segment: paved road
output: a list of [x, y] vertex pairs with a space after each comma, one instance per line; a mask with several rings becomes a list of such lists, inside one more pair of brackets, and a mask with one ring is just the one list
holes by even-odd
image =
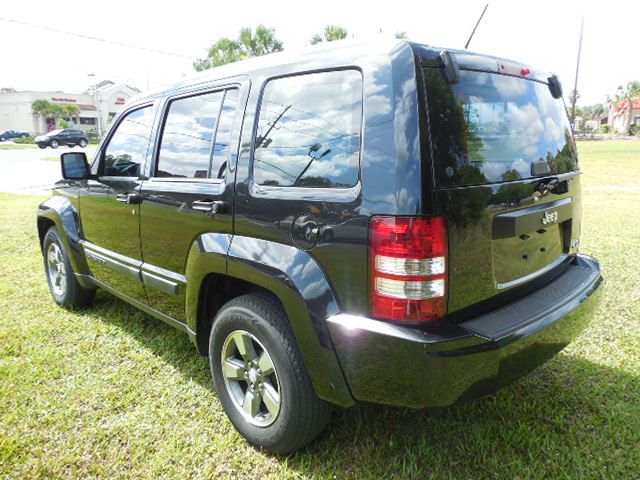
[[55, 150], [50, 148], [44, 149], [35, 148], [4, 150], [0, 149], [0, 192], [6, 192], [26, 194], [50, 194], [51, 185], [61, 178], [60, 162], [53, 159], [63, 153], [69, 151], [85, 151], [89, 157], [93, 156], [95, 148], [90, 146], [85, 149], [62, 147]]

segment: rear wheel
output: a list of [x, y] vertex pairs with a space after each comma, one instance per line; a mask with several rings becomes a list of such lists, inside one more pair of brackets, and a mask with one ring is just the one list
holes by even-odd
[[58, 148], [59, 144], [56, 140], [52, 140], [50, 143], [51, 148], [55, 149]]
[[87, 141], [84, 139], [83, 139], [79, 142], [79, 146], [82, 148], [85, 148], [87, 145]]
[[261, 294], [248, 294], [232, 300], [223, 306], [215, 318], [211, 332], [209, 347], [209, 359], [213, 378], [220, 401], [234, 426], [250, 443], [276, 454], [288, 454], [313, 441], [325, 428], [329, 419], [331, 409], [330, 405], [317, 397], [285, 315], [280, 305], [271, 297]]
[[78, 308], [87, 306], [92, 302], [95, 295], [95, 290], [82, 288], [75, 277], [75, 276], [67, 254], [65, 250], [56, 227], [51, 227], [46, 233], [43, 244], [44, 264], [47, 279], [51, 293], [56, 303], [67, 308]]

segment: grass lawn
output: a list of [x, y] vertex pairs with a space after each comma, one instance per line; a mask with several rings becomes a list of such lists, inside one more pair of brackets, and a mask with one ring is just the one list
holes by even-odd
[[243, 441], [226, 418], [211, 383], [206, 359], [199, 357], [185, 335], [101, 292], [93, 309], [72, 313], [57, 307], [51, 299], [44, 279], [35, 226], [35, 207], [41, 199], [0, 193], [0, 478], [324, 478], [497, 478], [594, 478], [635, 479], [640, 478], [640, 272], [637, 266], [640, 253], [640, 142], [581, 142], [584, 195], [582, 250], [600, 259], [606, 278], [600, 309], [587, 332], [558, 356], [527, 377], [491, 397], [438, 411], [416, 411], [367, 405], [335, 412], [328, 432], [306, 450], [288, 458], [279, 458], [254, 450]]
[[26, 149], [31, 149], [38, 148], [37, 145], [31, 144], [8, 144], [0, 143], [0, 150], [5, 150]]

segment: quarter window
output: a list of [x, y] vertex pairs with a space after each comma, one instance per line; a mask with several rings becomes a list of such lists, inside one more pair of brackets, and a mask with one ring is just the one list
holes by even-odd
[[357, 183], [358, 176], [362, 111], [362, 75], [354, 69], [301, 75], [271, 80], [266, 84], [260, 108], [253, 158], [253, 174], [257, 185], [308, 187], [351, 187]]
[[131, 112], [119, 123], [105, 150], [102, 174], [106, 176], [114, 176], [135, 177], [139, 176], [141, 167], [144, 163], [150, 139], [154, 114], [153, 108], [149, 106]]

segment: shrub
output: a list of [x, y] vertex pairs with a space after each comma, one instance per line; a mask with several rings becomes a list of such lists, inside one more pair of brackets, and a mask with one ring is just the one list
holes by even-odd
[[35, 141], [33, 137], [29, 136], [30, 137], [14, 138], [13, 141], [14, 143], [19, 144], [35, 144]]
[[99, 143], [101, 138], [96, 130], [90, 130], [86, 132], [85, 132], [88, 138], [90, 144], [95, 144]]
[[606, 134], [611, 133], [611, 126], [606, 124], [605, 125], [601, 125], [600, 128], [601, 133], [602, 133]]

